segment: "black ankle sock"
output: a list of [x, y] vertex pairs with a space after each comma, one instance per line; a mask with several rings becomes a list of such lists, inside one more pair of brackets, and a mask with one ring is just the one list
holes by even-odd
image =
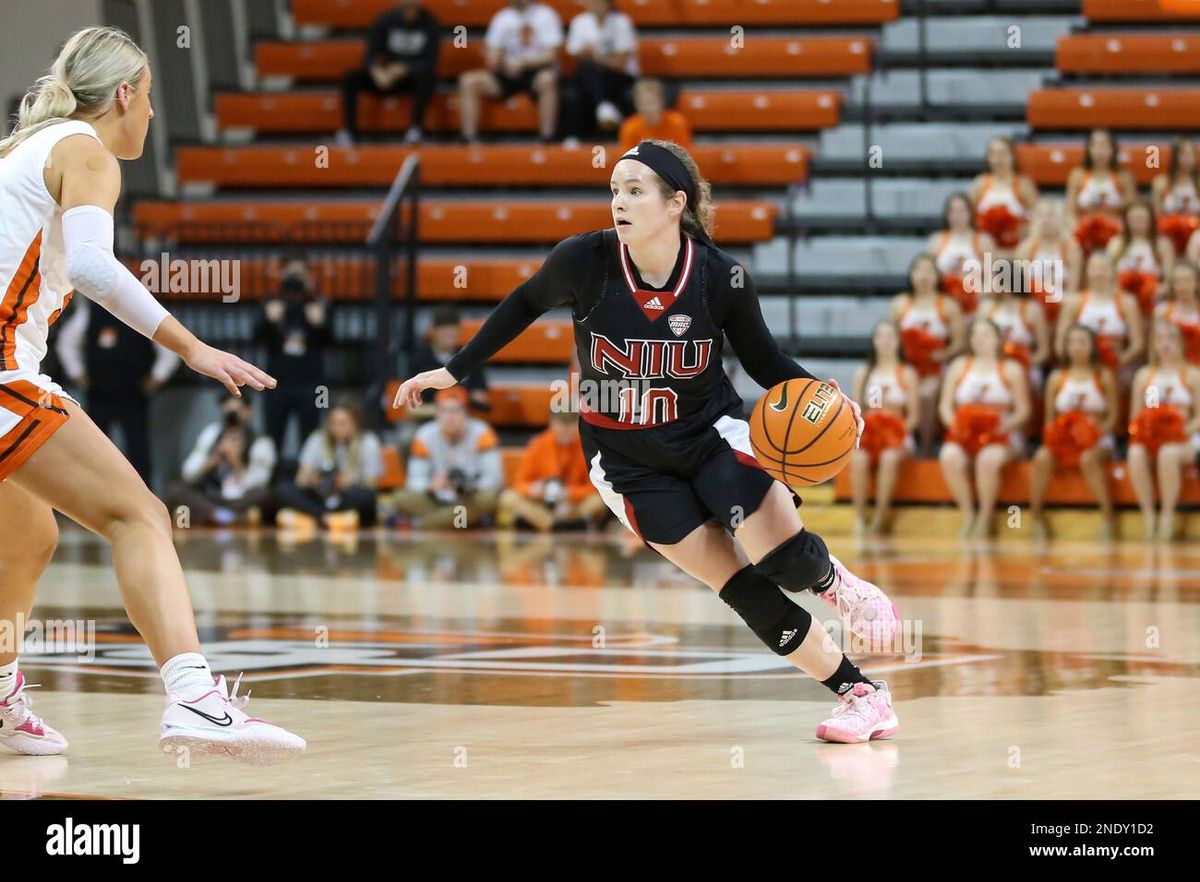
[[871, 684], [871, 682], [844, 654], [839, 667], [831, 677], [823, 681], [823, 685], [830, 689], [836, 695], [842, 695], [849, 691], [856, 683], [864, 683]]

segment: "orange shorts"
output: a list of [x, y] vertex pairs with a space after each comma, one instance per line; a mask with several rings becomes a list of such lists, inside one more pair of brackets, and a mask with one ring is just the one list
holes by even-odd
[[0, 373], [0, 481], [7, 480], [69, 417], [61, 395], [41, 387], [29, 379], [14, 377], [11, 372], [6, 376]]

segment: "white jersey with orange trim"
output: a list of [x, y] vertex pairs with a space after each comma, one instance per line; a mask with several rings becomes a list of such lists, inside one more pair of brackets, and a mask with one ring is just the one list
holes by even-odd
[[884, 408], [903, 411], [907, 403], [908, 396], [903, 383], [901, 374], [902, 366], [898, 364], [893, 369], [875, 368], [867, 377], [864, 385], [866, 406], [871, 409]]
[[1007, 408], [1014, 404], [1014, 397], [1007, 380], [1003, 375], [999, 362], [989, 370], [975, 371], [975, 359], [969, 357], [954, 392], [955, 405], [978, 404]]
[[1023, 218], [1027, 217], [1028, 212], [1015, 187], [1016, 179], [1011, 177], [1007, 183], [1000, 183], [994, 175], [989, 174], [984, 177], [982, 194], [976, 206], [976, 212], [982, 213], [995, 206], [1004, 206], [1013, 217]]
[[1187, 382], [1183, 371], [1179, 370], [1168, 371], [1160, 368], [1152, 370], [1147, 387], [1147, 398], [1149, 399], [1152, 390], [1157, 390], [1157, 404], [1172, 405], [1179, 408], [1185, 417], [1189, 415], [1192, 404], [1192, 394]]
[[970, 260], [981, 261], [983, 256], [979, 234], [973, 231], [966, 234], [954, 234], [944, 230], [939, 240], [935, 255], [936, 264], [940, 274], [962, 274], [964, 262]]
[[1189, 178], [1180, 183], [1176, 182], [1164, 196], [1162, 214], [1167, 215], [1177, 215], [1200, 214], [1200, 194], [1193, 179]]
[[1117, 174], [1113, 173], [1103, 176], [1086, 172], [1083, 177], [1083, 181], [1077, 196], [1077, 207], [1080, 211], [1087, 212], [1095, 211], [1116, 212], [1124, 208], [1125, 199], [1120, 187]]
[[50, 125], [26, 138], [0, 160], [0, 216], [5, 220], [0, 229], [0, 327], [0, 382], [9, 372], [35, 375], [46, 352], [48, 328], [58, 317], [72, 294], [66, 272], [61, 219], [63, 211], [46, 189], [43, 173], [52, 148], [65, 137], [82, 133], [100, 140], [91, 124], [72, 120]]
[[1001, 309], [1004, 304], [996, 300], [989, 300], [981, 311], [981, 317], [991, 320], [999, 329], [1004, 341], [1027, 347], [1032, 349], [1035, 340], [1032, 322], [1028, 319], [1028, 301], [1020, 301], [1008, 304], [1008, 308]]
[[1200, 306], [1194, 307], [1190, 314], [1184, 312], [1180, 307], [1179, 303], [1175, 301], [1168, 301], [1165, 306], [1163, 317], [1180, 327], [1181, 329], [1187, 326], [1200, 326]]
[[1116, 268], [1118, 272], [1133, 271], [1152, 274], [1160, 278], [1162, 277], [1162, 266], [1153, 244], [1145, 240], [1138, 240], [1131, 243], [1117, 261]]
[[1107, 410], [1107, 400], [1097, 371], [1093, 371], [1087, 379], [1080, 380], [1072, 377], [1068, 371], [1055, 397], [1054, 404], [1056, 412], [1061, 414], [1070, 411], [1080, 411], [1094, 417], [1103, 416]]
[[[1050, 303], [1060, 302], [1066, 293], [1066, 272], [1069, 259], [1068, 241], [1062, 239], [1048, 245], [1040, 240], [1034, 238], [1031, 242], [1030, 252], [1031, 278], [1042, 280], [1042, 285]], [[1056, 279], [1061, 281], [1061, 284], [1051, 284]]]
[[1081, 305], [1078, 322], [1092, 330], [1096, 335], [1112, 337], [1125, 337], [1129, 330], [1115, 298], [1104, 302], [1097, 301], [1089, 291], [1082, 291], [1081, 296]]
[[948, 340], [950, 335], [949, 326], [944, 317], [943, 304], [945, 295], [938, 294], [932, 305], [920, 303], [916, 297], [911, 297], [909, 305], [900, 318], [898, 325], [901, 331], [912, 329], [920, 329], [939, 339]]

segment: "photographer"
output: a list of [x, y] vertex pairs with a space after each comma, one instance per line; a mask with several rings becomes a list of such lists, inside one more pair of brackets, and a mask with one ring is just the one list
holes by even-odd
[[397, 513], [416, 518], [422, 528], [464, 526], [458, 516], [465, 511], [467, 526], [477, 526], [494, 515], [503, 480], [503, 468], [496, 433], [486, 422], [467, 416], [467, 393], [459, 385], [439, 391], [435, 397], [436, 419], [422, 426], [413, 438], [408, 464], [406, 489], [394, 495], [394, 508]]
[[167, 493], [167, 504], [174, 515], [180, 505], [189, 508], [191, 525], [229, 525], [236, 522], [257, 521], [256, 516], [246, 517], [255, 508], [259, 514], [269, 495], [269, 481], [277, 456], [271, 438], [256, 435], [252, 427], [252, 407], [245, 398], [228, 397], [221, 405], [222, 419], [205, 427], [182, 467], [182, 482], [173, 486]]
[[331, 408], [325, 426], [308, 437], [302, 448], [295, 482], [285, 482], [278, 486], [278, 500], [281, 507], [276, 520], [281, 528], [309, 528], [318, 526], [334, 530], [374, 526], [377, 516], [377, 486], [383, 471], [381, 444], [375, 435], [363, 430], [359, 411], [352, 405], [343, 401]]
[[577, 411], [551, 411], [549, 427], [531, 440], [525, 450], [512, 488], [504, 490], [500, 497], [497, 526], [508, 527], [524, 521], [543, 533], [558, 529], [594, 527], [608, 515], [608, 508], [592, 484], [579, 436]]
[[325, 302], [313, 296], [314, 287], [306, 265], [302, 260], [293, 259], [284, 266], [279, 296], [264, 301], [263, 312], [254, 335], [254, 341], [266, 347], [266, 371], [277, 379], [278, 385], [264, 400], [266, 428], [279, 453], [283, 454], [289, 420], [294, 414], [297, 420], [300, 440], [308, 438], [318, 427], [319, 414], [316, 404], [316, 388], [323, 383], [324, 353], [332, 338], [329, 310]]

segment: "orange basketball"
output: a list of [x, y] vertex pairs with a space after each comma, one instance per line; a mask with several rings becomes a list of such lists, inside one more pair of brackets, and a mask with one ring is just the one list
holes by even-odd
[[850, 402], [834, 387], [814, 379], [793, 379], [777, 385], [767, 392], [754, 408], [750, 420], [750, 440], [757, 459], [765, 470], [784, 483], [794, 487], [814, 485], [831, 479], [847, 464], [854, 448], [857, 434], [857, 425]]

